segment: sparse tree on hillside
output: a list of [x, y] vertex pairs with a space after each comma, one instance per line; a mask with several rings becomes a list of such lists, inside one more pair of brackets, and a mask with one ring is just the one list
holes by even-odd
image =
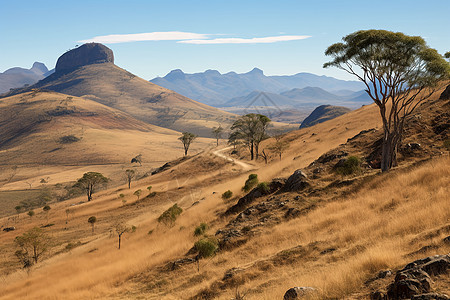
[[444, 56], [445, 58], [450, 59], [450, 51], [449, 51], [445, 53]]
[[220, 124], [218, 127], [213, 127], [212, 129], [212, 133], [214, 137], [216, 140], [216, 144], [218, 147], [219, 143], [219, 139], [221, 139], [223, 131], [223, 129]]
[[121, 247], [121, 241], [122, 235], [130, 230], [124, 223], [119, 223], [115, 225], [115, 230], [118, 236], [118, 248], [120, 251]]
[[367, 93], [378, 106], [383, 124], [384, 135], [382, 141], [382, 149], [381, 168], [383, 172], [397, 165], [397, 150], [402, 138], [406, 119], [420, 103], [431, 96], [440, 81], [449, 78], [450, 66], [434, 49], [428, 47], [423, 39], [417, 36], [408, 36], [402, 33], [398, 33], [382, 30], [361, 30], [348, 35], [343, 38], [343, 42], [331, 45], [325, 52], [326, 55], [331, 56], [334, 60], [324, 64], [324, 68], [335, 66], [355, 76], [365, 84]]
[[18, 205], [16, 207], [15, 205], [15, 209], [17, 213], [17, 218], [19, 218], [19, 215], [22, 210], [22, 206]]
[[48, 222], [49, 216], [49, 212], [51, 209], [52, 208], [48, 205], [45, 205], [43, 208], [43, 210], [46, 214], [47, 225], [49, 221]]
[[28, 211], [27, 215], [31, 218], [30, 219], [35, 215], [35, 212], [32, 210]]
[[187, 132], [183, 132], [181, 137], [177, 138], [183, 143], [184, 150], [184, 154], [186, 157], [191, 143], [196, 139], [197, 135]]
[[269, 145], [269, 150], [270, 150], [278, 155], [281, 162], [282, 156], [282, 154], [289, 148], [289, 144], [286, 142], [282, 141], [282, 137], [281, 135], [277, 135], [274, 137], [276, 141], [273, 144]]
[[92, 234], [94, 234], [94, 228], [96, 221], [97, 223], [97, 218], [94, 216], [92, 216], [88, 218], [88, 223], [90, 223], [92, 227]]
[[152, 187], [153, 186], [148, 186], [147, 189], [150, 195]]
[[92, 196], [94, 192], [96, 187], [100, 185], [104, 185], [110, 180], [104, 176], [100, 173], [96, 172], [88, 172], [84, 174], [82, 178], [78, 179], [77, 183], [74, 185], [83, 188], [86, 192], [88, 200], [88, 201], [92, 201]]
[[30, 267], [34, 264], [38, 262], [39, 259], [46, 251], [50, 240], [43, 230], [37, 227], [34, 227], [26, 232], [22, 235], [15, 238], [15, 242], [19, 249], [15, 253], [16, 257], [21, 261], [25, 268]]
[[267, 138], [266, 130], [271, 120], [267, 117], [263, 115], [259, 114], [255, 114], [251, 113], [243, 116], [234, 122], [231, 128], [232, 132], [229, 139], [229, 143], [233, 143], [238, 140], [242, 141], [249, 149], [252, 161], [254, 157], [256, 151], [256, 159], [258, 158], [259, 152], [259, 145], [263, 140]]
[[127, 169], [125, 172], [128, 184], [128, 187], [130, 190], [131, 186], [131, 182], [132, 180], [135, 176], [135, 171], [131, 169]]
[[142, 164], [142, 155], [140, 154], [138, 155], [133, 158], [132, 157], [131, 163], [139, 163], [140, 167]]
[[134, 195], [138, 198], [136, 199], [139, 200], [140, 196], [142, 192], [142, 191], [143, 190], [139, 189], [137, 190], [132, 194]]

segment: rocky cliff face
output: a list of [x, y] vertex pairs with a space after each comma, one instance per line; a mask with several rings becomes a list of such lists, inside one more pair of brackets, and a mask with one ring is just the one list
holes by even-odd
[[102, 63], [114, 63], [114, 58], [113, 51], [107, 47], [101, 44], [97, 43], [88, 43], [67, 52], [61, 56], [59, 58], [56, 65], [56, 73], [65, 73], [70, 72], [82, 66], [86, 65]]

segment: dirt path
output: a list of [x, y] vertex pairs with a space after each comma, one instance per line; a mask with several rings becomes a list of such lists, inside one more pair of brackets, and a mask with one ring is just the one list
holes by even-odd
[[254, 169], [258, 168], [256, 166], [246, 163], [236, 159], [234, 159], [222, 153], [232, 148], [232, 146], [225, 148], [213, 151], [213, 154], [224, 159], [234, 163], [237, 165], [239, 165], [245, 171]]

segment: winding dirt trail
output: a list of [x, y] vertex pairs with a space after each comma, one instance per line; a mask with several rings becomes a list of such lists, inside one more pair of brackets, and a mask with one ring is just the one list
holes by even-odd
[[255, 166], [236, 159], [234, 159], [228, 156], [223, 153], [224, 152], [231, 149], [233, 147], [231, 146], [221, 149], [220, 149], [213, 151], [213, 154], [219, 157], [234, 163], [237, 165], [239, 165], [245, 171], [246, 171], [258, 168]]

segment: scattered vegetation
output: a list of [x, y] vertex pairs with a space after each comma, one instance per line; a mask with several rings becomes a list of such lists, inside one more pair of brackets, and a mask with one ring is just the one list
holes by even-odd
[[35, 215], [35, 212], [32, 210], [28, 211], [27, 215], [31, 218], [30, 219]]
[[136, 175], [134, 170], [130, 169], [127, 169], [125, 172], [127, 180], [129, 190], [131, 187], [131, 182], [132, 180], [135, 176]]
[[94, 216], [92, 216], [88, 218], [88, 223], [90, 223], [92, 227], [92, 233], [94, 233], [94, 228], [96, 221], [97, 223], [97, 218]]
[[162, 223], [169, 227], [173, 227], [178, 216], [181, 214], [183, 210], [176, 204], [174, 204], [174, 205], [162, 213], [158, 218], [158, 222], [161, 223]]
[[115, 230], [118, 236], [118, 248], [120, 251], [121, 247], [121, 243], [122, 235], [127, 232], [130, 231], [130, 227], [129, 229], [124, 223], [117, 223], [114, 227]]
[[356, 174], [361, 172], [361, 162], [359, 158], [355, 156], [349, 156], [348, 158], [339, 162], [335, 168], [336, 173], [343, 175], [347, 175]]
[[194, 232], [194, 236], [199, 236], [204, 235], [209, 227], [207, 224], [202, 222], [203, 223], [199, 223], [201, 224], [195, 228]]
[[142, 155], [140, 154], [138, 155], [133, 158], [132, 157], [131, 163], [139, 163], [139, 165], [142, 165]]
[[132, 194], [135, 195], [137, 198], [138, 201], [140, 198], [140, 194], [141, 196], [142, 191], [143, 190], [139, 189], [137, 190]]
[[183, 143], [184, 150], [184, 154], [186, 157], [191, 143], [197, 138], [197, 135], [187, 132], [183, 132], [181, 137], [177, 138]]
[[46, 205], [43, 207], [43, 211], [46, 213], [46, 218], [48, 224], [49, 220], [48, 222], [49, 217], [49, 212], [51, 209], [52, 208], [48, 205]]
[[22, 235], [15, 238], [15, 245], [20, 248], [15, 252], [16, 256], [23, 265], [24, 268], [28, 268], [37, 263], [41, 257], [47, 250], [50, 239], [46, 233], [42, 229], [35, 227], [26, 232]]
[[259, 190], [265, 193], [268, 193], [270, 191], [270, 187], [269, 183], [266, 182], [262, 182], [258, 184], [257, 187]]
[[222, 199], [225, 199], [223, 200], [229, 199], [233, 196], [233, 192], [230, 190], [225, 191], [222, 195]]
[[216, 139], [216, 146], [220, 145], [219, 144], [219, 139], [222, 137], [223, 129], [220, 124], [218, 127], [213, 127], [212, 130], [212, 134], [215, 139]]
[[250, 191], [253, 188], [257, 185], [259, 181], [258, 182], [257, 174], [250, 174], [243, 187], [242, 190], [246, 192]]
[[70, 135], [63, 136], [58, 139], [58, 142], [61, 144], [69, 144], [77, 142], [81, 140], [81, 138], [76, 137], [76, 136], [72, 134]]
[[96, 172], [88, 172], [84, 174], [82, 178], [78, 179], [77, 183], [74, 185], [81, 188], [85, 190], [89, 202], [92, 200], [92, 196], [96, 188], [100, 185], [106, 185], [109, 180], [107, 177], [103, 176], [103, 174]]

